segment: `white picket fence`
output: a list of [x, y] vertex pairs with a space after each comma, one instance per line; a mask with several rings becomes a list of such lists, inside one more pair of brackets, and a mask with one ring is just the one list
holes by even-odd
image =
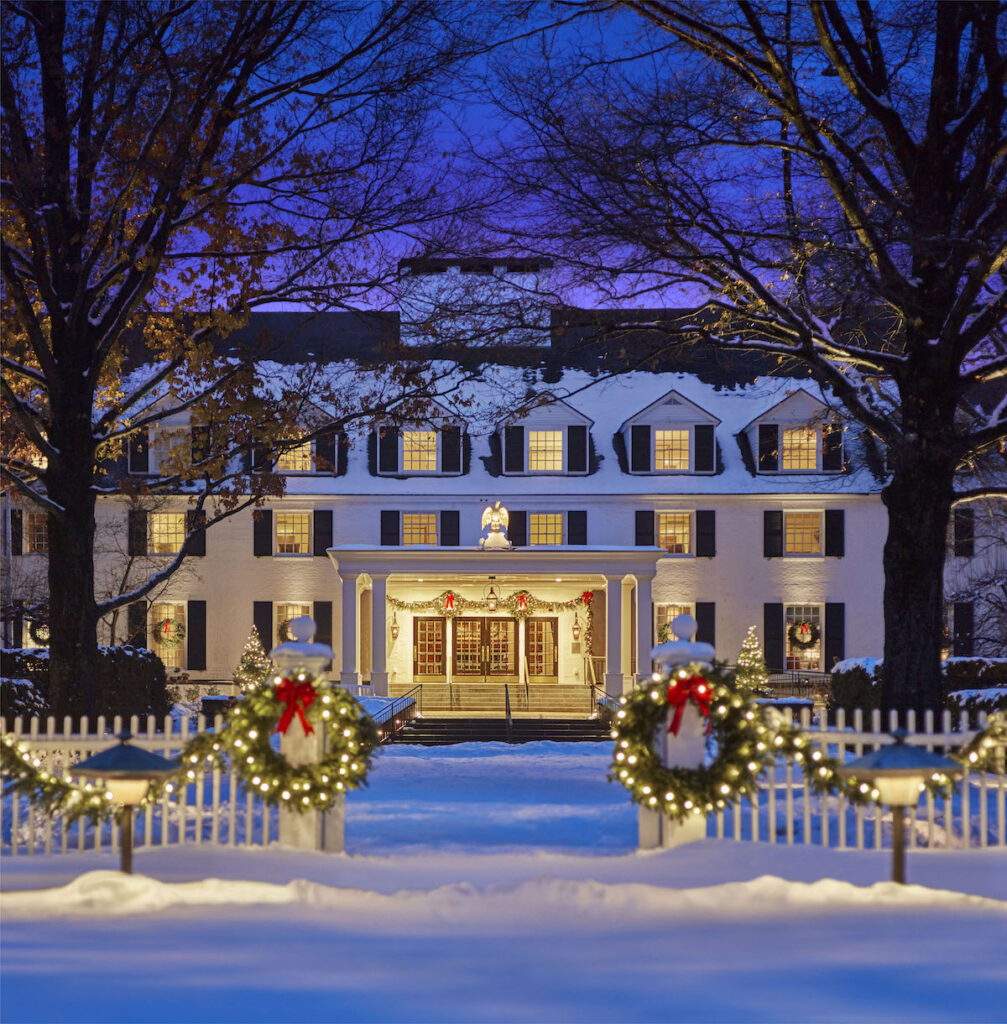
[[[879, 849], [890, 845], [891, 812], [875, 807], [854, 807], [841, 797], [818, 798], [805, 783], [800, 767], [782, 757], [763, 780], [757, 799], [743, 801], [708, 818], [708, 835], [717, 838], [787, 844], [814, 844], [843, 849]], [[137, 814], [135, 845], [164, 846], [208, 844], [262, 846], [278, 838], [278, 813], [245, 790], [235, 793], [229, 774], [216, 769], [203, 773]], [[1007, 781], [1003, 768], [1005, 749], [1001, 748], [998, 774], [972, 773], [957, 784], [950, 799], [923, 796], [907, 835], [910, 846], [977, 848], [1007, 846]], [[84, 822], [69, 824], [59, 815], [51, 818], [32, 806], [26, 798], [7, 794], [2, 801], [2, 854], [18, 855], [118, 849], [118, 829], [107, 822], [97, 828]], [[55, 719], [14, 720], [12, 732], [56, 775], [62, 775], [78, 761], [110, 745], [125, 723], [117, 717], [111, 724], [99, 717], [92, 733], [88, 719], [82, 719], [75, 733], [68, 718], [58, 732]], [[875, 711], [866, 722], [859, 711], [848, 724], [841, 711], [830, 728], [812, 724], [810, 710], [804, 708], [799, 720], [810, 740], [840, 759], [856, 757], [888, 738], [886, 732], [899, 726], [893, 715], [883, 732], [881, 714]], [[176, 755], [194, 733], [187, 718], [139, 721], [135, 716], [128, 724], [135, 745], [170, 758]], [[944, 750], [966, 744], [985, 723], [984, 713], [971, 729], [967, 715], [961, 715], [955, 730], [950, 712], [944, 712], [936, 729], [934, 716], [928, 713], [919, 732], [912, 712], [904, 724], [910, 733], [909, 742]], [[195, 731], [205, 731], [209, 723], [199, 715]], [[218, 715], [208, 727], [219, 730], [223, 720]], [[0, 718], [0, 733], [8, 732], [7, 722]]]

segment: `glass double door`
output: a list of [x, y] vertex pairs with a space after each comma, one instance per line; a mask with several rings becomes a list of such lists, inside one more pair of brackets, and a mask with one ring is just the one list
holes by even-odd
[[514, 618], [478, 617], [457, 617], [453, 619], [452, 670], [453, 677], [458, 681], [517, 682], [519, 678], [518, 623]]

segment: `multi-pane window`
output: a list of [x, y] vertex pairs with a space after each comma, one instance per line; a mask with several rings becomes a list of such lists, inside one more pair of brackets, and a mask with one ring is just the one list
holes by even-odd
[[152, 513], [149, 518], [150, 528], [150, 542], [149, 549], [151, 554], [175, 554], [181, 550], [186, 535], [185, 520], [185, 512], [172, 512], [168, 513]]
[[658, 533], [658, 546], [663, 548], [670, 553], [679, 554], [690, 554], [692, 550], [691, 541], [691, 513], [685, 512], [658, 513], [657, 519]]
[[306, 603], [295, 603], [287, 602], [277, 604], [277, 642], [282, 643], [294, 640], [294, 636], [289, 632], [289, 624], [293, 619], [303, 616], [310, 616], [312, 608]]
[[797, 427], [782, 429], [782, 445], [780, 466], [782, 470], [817, 470], [817, 442], [818, 434], [816, 428]]
[[278, 512], [276, 516], [276, 550], [278, 554], [310, 554], [310, 513], [304, 512]]
[[177, 430], [160, 430], [153, 433], [152, 470], [155, 466], [161, 475], [169, 475], [174, 470], [171, 464], [184, 451], [189, 452], [188, 435], [184, 432]]
[[445, 620], [441, 618], [418, 618], [414, 619], [414, 636], [413, 659], [414, 676], [443, 676], [445, 672]]
[[151, 606], [151, 635], [155, 652], [166, 668], [183, 668], [185, 664], [185, 604], [160, 602]]
[[402, 471], [407, 472], [437, 472], [437, 431], [427, 430], [418, 431], [414, 430], [402, 432]]
[[821, 669], [822, 651], [821, 622], [821, 608], [817, 605], [786, 605], [785, 610], [785, 619], [786, 669], [797, 671], [817, 671]]
[[655, 626], [657, 639], [660, 644], [675, 639], [670, 631], [670, 624], [678, 615], [694, 615], [692, 604], [661, 603], [655, 605]]
[[563, 513], [529, 513], [528, 520], [529, 541], [530, 545], [559, 545], [563, 543]]
[[528, 471], [563, 471], [563, 430], [529, 430], [528, 435]]
[[654, 449], [655, 471], [688, 471], [690, 467], [689, 444], [690, 431], [686, 429], [665, 430], [655, 429], [654, 434]]
[[817, 512], [786, 512], [784, 516], [784, 555], [816, 555], [821, 553], [821, 515]]
[[30, 510], [25, 513], [24, 520], [24, 543], [26, 552], [46, 554], [49, 549], [47, 523], [47, 514], [43, 512]]
[[557, 620], [552, 618], [526, 620], [526, 654], [528, 675], [540, 681], [556, 679], [558, 672]]
[[311, 472], [312, 468], [311, 447], [311, 442], [305, 442], [282, 451], [278, 458], [277, 469], [279, 473], [290, 473]]
[[404, 513], [402, 517], [402, 541], [403, 545], [424, 544], [437, 544], [437, 520], [436, 513]]

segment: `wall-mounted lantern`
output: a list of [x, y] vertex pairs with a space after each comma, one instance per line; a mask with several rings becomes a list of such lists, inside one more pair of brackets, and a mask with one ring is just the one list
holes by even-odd
[[571, 629], [573, 640], [577, 641], [580, 639], [582, 628], [579, 622], [579, 616], [575, 611], [575, 620]]
[[487, 607], [490, 612], [495, 612], [498, 604], [498, 597], [492, 585], [491, 584], [487, 597]]
[[393, 617], [389, 627], [391, 636], [394, 641], [399, 637], [400, 628], [397, 619], [397, 614], [393, 611]]

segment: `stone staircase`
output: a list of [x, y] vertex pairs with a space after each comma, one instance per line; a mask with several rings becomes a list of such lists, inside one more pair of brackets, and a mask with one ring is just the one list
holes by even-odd
[[449, 745], [468, 742], [499, 742], [522, 743], [547, 740], [557, 742], [596, 742], [610, 740], [609, 728], [597, 718], [579, 720], [536, 718], [514, 719], [509, 729], [506, 719], [499, 718], [472, 718], [453, 717], [449, 718], [415, 718], [388, 742], [429, 746]]
[[[508, 706], [513, 719], [533, 718], [538, 719], [587, 719], [594, 711], [591, 688], [583, 685], [531, 684], [527, 687], [519, 683], [508, 685], [489, 683], [441, 684], [424, 682], [420, 699], [420, 713], [427, 717], [450, 716], [493, 717], [506, 718]], [[411, 689], [412, 684], [390, 687], [390, 696], [395, 697]]]

